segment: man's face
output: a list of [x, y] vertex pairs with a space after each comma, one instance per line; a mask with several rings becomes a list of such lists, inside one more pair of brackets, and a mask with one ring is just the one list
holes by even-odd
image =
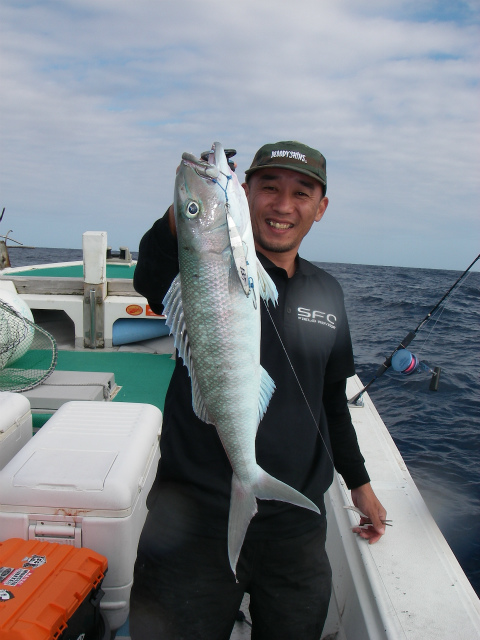
[[276, 168], [267, 168], [256, 171], [251, 177], [249, 183], [244, 185], [250, 209], [253, 233], [257, 249], [275, 253], [297, 252], [301, 242], [310, 229], [313, 223], [321, 219], [328, 204], [328, 199], [324, 197], [320, 183], [306, 175], [292, 170]]

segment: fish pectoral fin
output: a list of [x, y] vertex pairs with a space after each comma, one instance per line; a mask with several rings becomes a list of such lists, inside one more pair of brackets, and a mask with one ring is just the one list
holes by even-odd
[[182, 293], [180, 274], [177, 274], [172, 283], [163, 300], [164, 312], [166, 319], [166, 323], [170, 330], [170, 334], [174, 336], [174, 345], [183, 361], [187, 367], [190, 375], [192, 366], [191, 353], [185, 322], [183, 310]]
[[189, 375], [191, 379], [192, 393], [192, 403], [195, 414], [203, 421], [207, 423], [212, 423], [207, 411], [198, 383], [191, 352], [189, 340], [184, 318], [180, 274], [178, 274], [173, 281], [168, 291], [163, 300], [164, 310], [167, 325], [170, 329], [170, 334], [174, 336], [174, 345], [188, 370]]
[[273, 477], [262, 469], [260, 469], [259, 477], [254, 487], [254, 493], [257, 498], [269, 500], [277, 500], [289, 503], [301, 507], [306, 508], [320, 514], [320, 510], [311, 500], [289, 485]]
[[237, 475], [233, 472], [232, 481], [230, 507], [228, 526], [228, 552], [230, 565], [234, 574], [236, 575], [236, 567], [240, 553], [249, 524], [252, 519], [257, 512], [257, 505], [254, 492], [252, 487], [242, 484]]
[[276, 287], [273, 281], [266, 271], [257, 256], [257, 272], [260, 292], [260, 296], [266, 301], [270, 301], [276, 306], [278, 299], [278, 292]]
[[275, 391], [275, 384], [273, 380], [265, 369], [261, 366], [261, 377], [259, 398], [258, 413], [258, 422], [259, 424], [264, 415], [266, 411], [274, 391]]

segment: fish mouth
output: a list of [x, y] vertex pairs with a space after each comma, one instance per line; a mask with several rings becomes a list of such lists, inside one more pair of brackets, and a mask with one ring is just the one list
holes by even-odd
[[269, 226], [277, 230], [284, 231], [293, 228], [294, 225], [291, 223], [274, 221], [276, 220], [267, 219], [266, 222]]
[[182, 155], [182, 164], [183, 164], [191, 168], [201, 177], [209, 178], [214, 179], [218, 178], [220, 174], [219, 168], [215, 165], [203, 160], [198, 158], [192, 154], [185, 152]]
[[229, 164], [228, 158], [236, 154], [236, 150], [232, 149], [225, 150], [220, 142], [214, 142], [209, 152], [202, 153], [200, 159], [188, 152], [182, 153], [182, 164], [192, 169], [201, 177], [215, 181], [222, 176], [226, 179], [227, 183], [232, 176], [232, 168]]
[[230, 176], [231, 170], [235, 168], [230, 165], [228, 159], [236, 155], [236, 149], [224, 149], [222, 144], [218, 142], [214, 142], [210, 150], [202, 153], [200, 159], [188, 152], [182, 153], [182, 163], [194, 169], [200, 175], [207, 177], [215, 178], [222, 174], [226, 176]]

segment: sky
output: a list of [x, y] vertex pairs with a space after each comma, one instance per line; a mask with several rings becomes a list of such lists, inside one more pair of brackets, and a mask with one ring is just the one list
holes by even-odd
[[320, 150], [327, 160], [329, 206], [323, 219], [315, 224], [301, 246], [301, 256], [317, 261], [464, 270], [480, 251], [480, 0], [172, 0], [0, 0], [0, 210], [6, 207], [0, 233], [34, 246], [80, 248], [84, 231], [107, 231], [109, 245], [137, 250], [141, 236], [172, 202], [176, 167], [184, 150], [198, 155], [216, 141], [237, 150], [237, 172], [241, 181], [256, 151], [263, 143], [295, 139]]

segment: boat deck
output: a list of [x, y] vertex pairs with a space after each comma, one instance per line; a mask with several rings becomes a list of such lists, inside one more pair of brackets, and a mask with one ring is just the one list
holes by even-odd
[[[112, 401], [117, 402], [142, 402], [152, 404], [163, 410], [166, 391], [174, 367], [173, 352], [173, 338], [167, 337], [149, 340], [140, 343], [107, 349], [76, 349], [73, 329], [65, 319], [65, 314], [58, 310], [40, 310], [34, 310], [34, 319], [53, 335], [58, 345], [58, 358], [55, 372], [69, 371], [80, 372], [104, 372], [113, 373], [119, 389]], [[43, 414], [38, 410], [33, 413], [34, 429], [38, 429], [50, 417], [50, 413]], [[48, 378], [42, 386], [49, 387]]]
[[[116, 383], [120, 388], [111, 401], [116, 402], [139, 402], [153, 404], [163, 411], [166, 390], [174, 367], [174, 361], [169, 354], [160, 354], [125, 352], [114, 353], [110, 352], [92, 352], [59, 350], [56, 371], [95, 372], [106, 372], [114, 374]], [[34, 413], [34, 429], [41, 425], [35, 421], [46, 421], [50, 415], [46, 414]], [[43, 386], [48, 387], [49, 379], [47, 379]]]

